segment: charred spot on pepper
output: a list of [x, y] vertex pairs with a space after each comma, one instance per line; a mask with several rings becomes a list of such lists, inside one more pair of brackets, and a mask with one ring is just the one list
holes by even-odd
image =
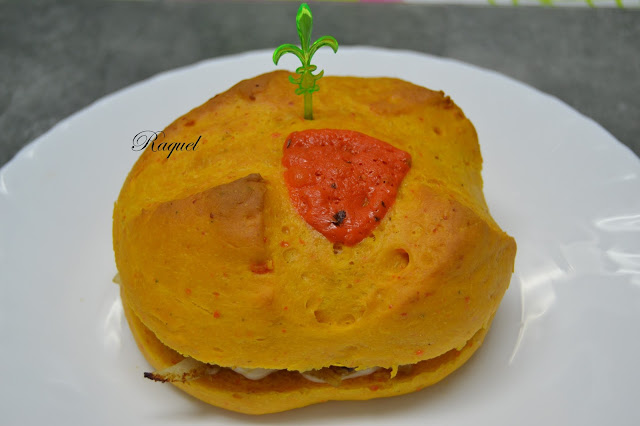
[[343, 223], [347, 216], [346, 211], [342, 210], [340, 210], [333, 215], [333, 219], [335, 219], [330, 223], [332, 223], [336, 226], [340, 226]]
[[330, 187], [334, 189], [337, 189], [337, 184], [334, 182], [330, 184]]
[[291, 144], [292, 140], [293, 139], [289, 138], [286, 143], [286, 148], [289, 148]]

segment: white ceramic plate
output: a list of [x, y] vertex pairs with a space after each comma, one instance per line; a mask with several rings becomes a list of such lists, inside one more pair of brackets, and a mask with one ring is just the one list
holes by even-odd
[[[268, 50], [208, 61], [160, 75], [102, 99], [64, 121], [21, 151], [0, 173], [0, 275], [2, 282], [0, 303], [1, 423], [17, 425], [40, 424], [88, 425], [93, 424], [185, 424], [230, 425], [250, 423], [299, 425], [332, 424], [367, 425], [640, 425], [638, 400], [640, 337], [640, 161], [605, 130], [556, 99], [496, 73], [449, 60], [403, 51], [343, 47], [338, 55], [320, 51], [314, 62], [329, 75], [395, 76], [449, 93], [476, 125], [485, 162], [485, 193], [495, 219], [519, 242], [515, 274], [484, 346], [467, 365], [436, 386], [405, 396], [365, 402], [331, 402], [275, 415], [253, 418], [210, 407], [174, 389], [141, 378], [147, 366], [130, 335], [112, 277], [116, 272], [111, 244], [111, 212], [125, 176], [139, 154], [131, 150], [133, 136], [142, 130], [163, 128], [175, 118], [242, 79], [275, 69]], [[297, 63], [285, 56], [281, 68], [295, 69]]]

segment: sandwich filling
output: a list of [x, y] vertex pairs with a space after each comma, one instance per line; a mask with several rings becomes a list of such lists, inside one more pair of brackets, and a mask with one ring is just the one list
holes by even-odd
[[[203, 363], [192, 358], [186, 358], [176, 364], [167, 368], [150, 373], [150, 372], [143, 373], [145, 377], [152, 380], [162, 382], [186, 382], [208, 376], [212, 376], [217, 374], [224, 369], [231, 370], [250, 380], [260, 380], [272, 374], [283, 370], [275, 369], [232, 367], [234, 368], [220, 367], [215, 365]], [[339, 386], [342, 381], [370, 375], [382, 369], [382, 367], [374, 367], [358, 370], [357, 368], [353, 368], [338, 366], [331, 366], [322, 369], [299, 372], [301, 376], [310, 381], [316, 383], [325, 383], [335, 386]], [[401, 365], [397, 370], [408, 372], [413, 367], [410, 365]]]
[[[169, 367], [153, 372], [145, 372], [143, 377], [160, 382], [179, 382], [184, 383], [208, 376], [213, 376], [224, 370], [231, 371], [253, 381], [259, 381], [272, 374], [290, 370], [261, 368], [225, 367], [201, 362], [187, 356], [181, 361]], [[303, 378], [314, 383], [329, 384], [337, 388], [343, 381], [371, 375], [385, 369], [389, 374], [391, 380], [399, 373], [410, 374], [415, 364], [405, 364], [394, 368], [372, 367], [362, 369], [340, 366], [334, 366], [298, 372]], [[441, 356], [445, 357], [451, 352], [460, 353], [464, 348], [473, 346], [473, 341], [488, 328], [488, 324], [483, 327], [462, 347], [453, 349]]]

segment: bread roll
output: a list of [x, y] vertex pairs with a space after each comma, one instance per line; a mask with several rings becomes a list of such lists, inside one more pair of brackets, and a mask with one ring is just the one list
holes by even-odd
[[[199, 142], [194, 151], [176, 151], [170, 156], [147, 148], [126, 178], [113, 213], [113, 239], [125, 313], [141, 351], [157, 370], [187, 358], [222, 367], [218, 373], [175, 385], [210, 404], [249, 414], [277, 412], [328, 400], [363, 399], [405, 394], [435, 383], [463, 364], [481, 344], [513, 274], [516, 243], [492, 219], [482, 193], [482, 159], [474, 126], [446, 95], [393, 78], [324, 77], [321, 90], [314, 95], [314, 121], [302, 119], [302, 99], [295, 95], [284, 70], [245, 80], [177, 119], [165, 129], [165, 142]], [[411, 156], [410, 164], [391, 203], [364, 239], [337, 243], [311, 225], [295, 206], [284, 176], [283, 154], [289, 135], [311, 129], [333, 129], [360, 132]], [[277, 370], [259, 380], [252, 380], [235, 371]], [[369, 374], [353, 378], [347, 376], [363, 370]]]

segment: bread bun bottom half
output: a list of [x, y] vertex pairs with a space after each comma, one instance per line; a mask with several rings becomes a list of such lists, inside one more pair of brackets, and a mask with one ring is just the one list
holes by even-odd
[[[382, 369], [369, 375], [343, 381], [339, 386], [323, 383], [315, 383], [303, 377], [299, 372], [283, 370], [274, 373], [260, 380], [251, 380], [229, 369], [223, 369], [216, 374], [185, 382], [173, 382], [172, 384], [192, 396], [214, 406], [241, 413], [253, 415], [276, 413], [327, 401], [360, 400], [397, 396], [419, 391], [440, 381], [464, 364], [481, 345], [490, 326], [490, 321], [486, 327], [481, 327], [460, 350], [453, 349], [437, 357], [419, 362], [406, 369], [402, 369], [391, 379], [392, 369]], [[162, 343], [151, 330], [144, 325], [128, 305], [125, 293], [121, 292], [125, 316], [128, 322], [134, 338], [145, 359], [156, 369], [160, 370], [176, 364], [184, 359], [182, 355]]]

